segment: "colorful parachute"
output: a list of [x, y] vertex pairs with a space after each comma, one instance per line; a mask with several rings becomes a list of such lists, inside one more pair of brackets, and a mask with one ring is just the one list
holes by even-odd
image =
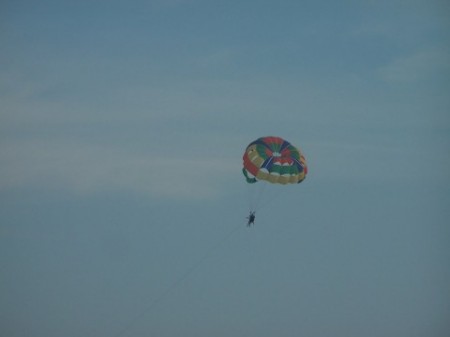
[[243, 173], [248, 183], [255, 183], [260, 180], [278, 184], [293, 184], [302, 182], [305, 178], [307, 173], [307, 167], [305, 158], [299, 149], [298, 149], [285, 140], [279, 137], [262, 137], [249, 144], [243, 156]]

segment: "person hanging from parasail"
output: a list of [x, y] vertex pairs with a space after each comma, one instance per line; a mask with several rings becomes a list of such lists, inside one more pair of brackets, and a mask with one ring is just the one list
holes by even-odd
[[248, 219], [247, 226], [250, 227], [253, 223], [254, 225], [255, 217], [255, 212], [253, 211], [252, 210], [247, 218]]

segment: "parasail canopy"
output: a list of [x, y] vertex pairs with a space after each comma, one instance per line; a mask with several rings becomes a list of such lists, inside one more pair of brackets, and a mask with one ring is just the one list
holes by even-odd
[[307, 167], [305, 158], [300, 150], [287, 141], [279, 137], [261, 137], [248, 145], [243, 156], [243, 173], [248, 183], [255, 183], [259, 181], [265, 181], [277, 184], [294, 184], [302, 182], [305, 178], [307, 173]]

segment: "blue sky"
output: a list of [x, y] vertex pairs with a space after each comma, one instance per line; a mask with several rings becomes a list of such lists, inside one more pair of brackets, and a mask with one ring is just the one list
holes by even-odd
[[[206, 336], [337, 336], [426, 336], [439, 337], [449, 335], [450, 285], [450, 208], [450, 98], [449, 5], [444, 1], [214, 1], [190, 0], [120, 1], [22, 1], [4, 1], [0, 6], [0, 264], [0, 324], [3, 334], [13, 337], [32, 336], [168, 336], [199, 337]], [[278, 189], [273, 185], [262, 192], [266, 201], [257, 214], [255, 228], [245, 228], [250, 190], [240, 172], [244, 147], [256, 138], [268, 135], [282, 136], [303, 150], [309, 165], [309, 175], [302, 184]]]

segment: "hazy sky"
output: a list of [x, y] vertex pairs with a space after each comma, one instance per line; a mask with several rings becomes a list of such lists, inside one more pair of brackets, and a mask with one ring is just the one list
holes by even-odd
[[[123, 337], [144, 336], [167, 337], [444, 337], [450, 335], [450, 20], [450, 4], [444, 0], [320, 1], [258, 1], [170, 0], [128, 1], [6, 0], [0, 3], [0, 335], [11, 337]], [[262, 193], [265, 200], [251, 229], [244, 227], [252, 192], [241, 173], [242, 155], [247, 144], [261, 136], [282, 136], [304, 151], [310, 170], [304, 183], [279, 189], [269, 185]]]

